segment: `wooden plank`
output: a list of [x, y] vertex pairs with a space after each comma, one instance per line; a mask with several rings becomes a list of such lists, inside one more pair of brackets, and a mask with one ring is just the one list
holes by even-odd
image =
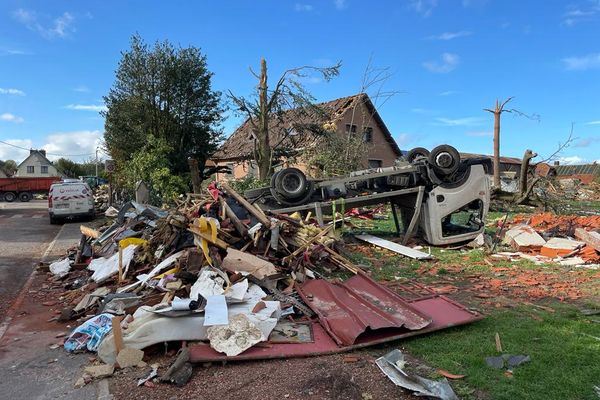
[[120, 324], [123, 317], [119, 317], [115, 316], [116, 317], [112, 317], [112, 329], [115, 346], [115, 349], [117, 356], [119, 353], [124, 347], [122, 332], [121, 326]]
[[375, 236], [369, 235], [356, 235], [355, 237], [361, 240], [406, 256], [414, 259], [423, 260], [432, 259], [433, 257], [431, 255], [418, 250], [413, 249], [409, 247], [392, 242]]
[[223, 198], [219, 195], [219, 201], [222, 207], [225, 211], [226, 216], [229, 217], [232, 223], [238, 232], [244, 238], [247, 234], [248, 228], [241, 222], [237, 216]]
[[226, 183], [221, 183], [221, 187], [227, 194], [231, 196], [250, 212], [260, 222], [268, 229], [270, 228], [271, 222], [269, 218], [264, 214], [264, 212], [248, 202], [246, 199], [234, 190]]

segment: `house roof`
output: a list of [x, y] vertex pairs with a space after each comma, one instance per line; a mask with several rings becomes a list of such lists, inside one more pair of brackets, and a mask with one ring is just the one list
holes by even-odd
[[35, 150], [31, 149], [30, 151], [30, 155], [19, 164], [17, 168], [19, 168], [24, 164], [32, 157], [36, 155], [38, 155], [44, 159], [48, 164], [49, 165], [53, 165], [51, 161], [45, 156], [44, 152], [43, 152], [39, 150]]
[[[481, 158], [488, 158], [493, 159], [493, 155], [489, 155], [472, 153], [465, 153], [461, 152], [460, 155], [462, 159]], [[521, 159], [513, 157], [510, 157], [500, 156], [500, 163], [509, 164], [521, 165], [522, 161]]]
[[[367, 94], [362, 93], [355, 95], [341, 98], [331, 101], [317, 104], [314, 110], [307, 109], [303, 110], [293, 109], [286, 111], [278, 118], [271, 118], [269, 122], [270, 140], [271, 145], [293, 150], [300, 150], [315, 144], [319, 137], [318, 132], [322, 131], [322, 125], [328, 122], [337, 122], [344, 116], [346, 111], [360, 102], [363, 102], [382, 131], [397, 156], [401, 155], [400, 149]], [[236, 129], [217, 151], [213, 154], [212, 159], [217, 160], [248, 159], [254, 151], [254, 144], [251, 121], [247, 119], [241, 126]], [[290, 128], [297, 131], [297, 135], [289, 135]]]
[[583, 164], [581, 165], [561, 165], [555, 166], [556, 171], [557, 175], [562, 176], [585, 174], [600, 176], [600, 164]]

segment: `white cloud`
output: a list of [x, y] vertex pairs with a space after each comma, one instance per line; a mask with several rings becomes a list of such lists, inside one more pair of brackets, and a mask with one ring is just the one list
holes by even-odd
[[401, 133], [396, 135], [395, 136], [395, 140], [398, 145], [401, 149], [405, 146], [414, 141], [414, 136], [408, 133]]
[[343, 9], [347, 8], [347, 4], [346, 0], [333, 0], [335, 8], [339, 10], [343, 10]]
[[[52, 161], [59, 159], [63, 155], [67, 158], [79, 162], [86, 161], [95, 158], [95, 151], [97, 147], [101, 146], [103, 138], [103, 132], [96, 130], [81, 130], [83, 131], [60, 132], [50, 134], [42, 141], [43, 145], [35, 144], [29, 139], [7, 139], [2, 141], [27, 149], [44, 149], [48, 153], [47, 157]], [[29, 150], [20, 149], [15, 147], [0, 143], [0, 160], [12, 159], [19, 162], [25, 159], [29, 154]], [[107, 158], [104, 153], [99, 152], [99, 158]]]
[[83, 85], [79, 85], [73, 89], [73, 91], [82, 93], [86, 93], [90, 92], [90, 90], [87, 86]]
[[25, 96], [25, 92], [21, 90], [13, 88], [0, 88], [0, 94], [16, 95], [21, 96]]
[[596, 143], [600, 142], [600, 137], [588, 137], [586, 138], [582, 138], [577, 141], [574, 145], [574, 147], [586, 148], [595, 143]]
[[308, 12], [313, 11], [314, 7], [312, 5], [308, 4], [296, 3], [294, 7], [295, 11], [302, 12]]
[[46, 143], [41, 147], [49, 153], [48, 158], [53, 161], [61, 158], [60, 155], [65, 155], [70, 159], [77, 161], [81, 161], [88, 160], [94, 157], [95, 149], [101, 144], [103, 136], [102, 132], [95, 130], [84, 130], [71, 132], [55, 133], [48, 135], [46, 139]]
[[460, 62], [460, 58], [457, 54], [449, 53], [443, 53], [441, 57], [441, 62], [437, 61], [428, 61], [423, 63], [422, 66], [431, 72], [436, 73], [449, 73], [457, 67]]
[[560, 162], [560, 164], [569, 165], [580, 164], [585, 162], [585, 159], [582, 158], [578, 156], [567, 156], [565, 157], [560, 157], [556, 160]]
[[13, 14], [13, 18], [22, 24], [28, 29], [38, 33], [42, 36], [47, 39], [62, 38], [67, 37], [70, 33], [75, 31], [74, 27], [72, 26], [75, 20], [72, 14], [66, 12], [50, 21], [40, 21], [40, 19], [35, 12], [19, 8]]
[[71, 104], [64, 107], [71, 110], [86, 111], [91, 111], [96, 112], [107, 111], [107, 107], [104, 105], [91, 105], [75, 104]]
[[0, 121], [11, 122], [16, 123], [20, 123], [24, 122], [24, 119], [23, 118], [10, 113], [2, 113], [4, 114], [0, 114]]
[[[20, 149], [0, 142], [0, 160], [14, 160], [18, 163], [25, 159], [29, 154], [29, 150]], [[32, 148], [33, 144], [31, 140], [27, 139], [7, 139], [3, 141], [12, 145], [21, 147], [27, 149]]]
[[585, 2], [578, 5], [572, 4], [567, 5], [567, 9], [562, 16], [562, 25], [569, 27], [573, 26], [580, 22], [593, 20], [597, 17], [600, 12], [600, 1], [596, 0], [590, 0]]
[[440, 117], [435, 119], [436, 121], [436, 125], [447, 126], [474, 126], [481, 125], [483, 121], [482, 118], [476, 117], [468, 117], [452, 119], [450, 118]]
[[589, 54], [584, 56], [576, 57], [571, 57], [563, 58], [562, 61], [564, 65], [567, 70], [586, 70], [600, 68], [600, 53], [593, 54]]
[[0, 56], [4, 56], [21, 55], [27, 55], [32, 54], [21, 50], [9, 48], [0, 48]]
[[596, 121], [591, 121], [586, 123], [586, 125], [600, 125], [600, 120], [594, 120]]
[[470, 131], [466, 132], [467, 137], [468, 136], [475, 137], [489, 137], [493, 136], [493, 131]]
[[413, 9], [416, 12], [424, 17], [429, 17], [438, 4], [438, 0], [409, 0], [409, 8]]
[[427, 39], [434, 40], [441, 40], [446, 41], [462, 37], [464, 37], [472, 35], [472, 32], [468, 31], [460, 31], [456, 32], [444, 32], [438, 35], [436, 35], [428, 36]]
[[460, 92], [456, 91], [448, 90], [450, 91], [446, 91], [439, 93], [439, 96], [448, 96], [459, 93]]

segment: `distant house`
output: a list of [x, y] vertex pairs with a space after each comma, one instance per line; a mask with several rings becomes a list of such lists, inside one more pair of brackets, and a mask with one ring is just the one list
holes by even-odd
[[[501, 156], [499, 160], [500, 168], [500, 175], [509, 178], [517, 178], [520, 174], [522, 160], [518, 158]], [[489, 155], [469, 153], [460, 153], [461, 159], [482, 158], [488, 158], [493, 161], [493, 156]], [[493, 170], [489, 170], [490, 174], [493, 174]], [[531, 169], [533, 170], [533, 165], [531, 165]]]
[[59, 176], [59, 173], [52, 163], [46, 157], [46, 150], [35, 150], [31, 149], [30, 154], [24, 161], [19, 164], [15, 176], [20, 177], [36, 177], [55, 176]]
[[554, 167], [556, 171], [557, 179], [577, 179], [583, 183], [588, 184], [596, 180], [596, 181], [600, 180], [600, 164], [595, 162], [591, 164], [573, 165], [561, 165], [557, 160]]
[[[339, 135], [361, 135], [368, 148], [361, 163], [364, 168], [392, 166], [401, 155], [400, 149], [367, 94], [362, 93], [357, 95], [342, 98], [319, 104], [314, 115], [298, 117], [298, 111], [294, 109], [286, 111], [281, 117], [272, 119], [269, 124], [271, 142], [275, 155], [284, 160], [295, 160], [291, 162], [287, 162], [282, 166], [294, 166], [306, 171], [306, 167], [301, 158], [302, 152], [309, 147], [318, 146], [320, 136], [317, 131], [329, 130]], [[237, 179], [249, 176], [256, 176], [259, 170], [252, 160], [255, 142], [250, 121], [246, 120], [225, 142], [213, 155], [207, 165], [230, 166], [232, 174], [217, 173], [217, 179]]]

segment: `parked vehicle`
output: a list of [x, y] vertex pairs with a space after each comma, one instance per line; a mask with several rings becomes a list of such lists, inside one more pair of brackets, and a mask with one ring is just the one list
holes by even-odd
[[34, 194], [48, 194], [50, 188], [52, 184], [61, 180], [61, 178], [56, 176], [51, 177], [22, 177], [0, 178], [0, 201], [12, 202], [18, 199], [23, 202], [27, 202], [31, 200]]
[[68, 180], [52, 184], [49, 191], [48, 200], [48, 207], [50, 222], [53, 225], [62, 219], [81, 217], [92, 219], [95, 217], [94, 202], [93, 194], [89, 185], [84, 182], [76, 180]]

